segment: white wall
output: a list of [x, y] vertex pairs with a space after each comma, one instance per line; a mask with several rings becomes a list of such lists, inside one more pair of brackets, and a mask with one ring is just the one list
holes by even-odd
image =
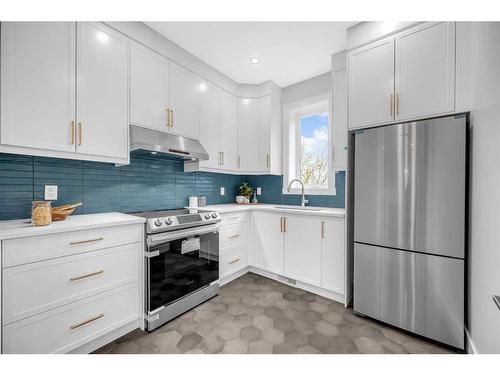
[[462, 110], [471, 109], [471, 168], [470, 201], [469, 278], [468, 284], [469, 298], [469, 309], [468, 329], [475, 351], [481, 353], [500, 353], [500, 311], [491, 299], [494, 294], [500, 295], [500, 76], [500, 22], [490, 23], [457, 23], [457, 109]]
[[331, 71], [323, 74], [316, 76], [304, 81], [299, 82], [293, 85], [283, 88], [282, 95], [282, 103], [285, 104], [291, 103], [310, 98], [325, 93], [330, 92], [331, 88]]

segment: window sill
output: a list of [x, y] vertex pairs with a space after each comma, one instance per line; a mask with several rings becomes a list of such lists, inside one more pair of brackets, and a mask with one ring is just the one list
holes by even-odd
[[[304, 195], [324, 195], [335, 196], [336, 194], [336, 190], [335, 188], [325, 189], [306, 189], [308, 188], [304, 189]], [[290, 192], [285, 188], [282, 189], [282, 194], [285, 195], [301, 195], [302, 193], [300, 188], [298, 189], [293, 189], [292, 188]]]

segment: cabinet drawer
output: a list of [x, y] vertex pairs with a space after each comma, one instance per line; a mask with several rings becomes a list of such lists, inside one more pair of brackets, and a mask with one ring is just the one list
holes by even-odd
[[241, 269], [248, 266], [248, 251], [246, 247], [241, 247], [226, 254], [221, 256], [219, 265], [220, 269], [220, 279], [224, 278]]
[[65, 353], [137, 319], [141, 316], [140, 290], [142, 285], [135, 282], [113, 290], [85, 299], [76, 302], [8, 325], [3, 327], [3, 353]]
[[227, 225], [245, 222], [248, 222], [248, 212], [233, 212], [229, 213], [225, 213], [221, 214], [221, 225]]
[[96, 251], [8, 268], [3, 270], [3, 309], [2, 314], [3, 324], [7, 324], [104, 291], [139, 279], [142, 256], [142, 244], [136, 243]]
[[224, 250], [231, 249], [235, 247], [247, 245], [248, 235], [248, 227], [247, 223], [240, 223], [238, 224], [228, 225], [220, 228], [219, 240], [220, 248], [220, 255], [222, 255], [228, 252]]
[[2, 268], [60, 257], [132, 243], [143, 242], [143, 224], [134, 224], [121, 226], [101, 228], [46, 235], [7, 240], [2, 242], [3, 262]]

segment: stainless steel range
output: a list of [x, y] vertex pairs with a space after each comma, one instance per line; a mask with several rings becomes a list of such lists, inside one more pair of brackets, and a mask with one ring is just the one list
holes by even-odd
[[220, 216], [215, 212], [200, 212], [188, 209], [171, 210], [135, 213], [135, 215], [146, 218], [146, 263], [145, 276], [146, 286], [145, 308], [146, 330], [151, 331], [188, 310], [218, 294], [219, 286], [219, 228]]

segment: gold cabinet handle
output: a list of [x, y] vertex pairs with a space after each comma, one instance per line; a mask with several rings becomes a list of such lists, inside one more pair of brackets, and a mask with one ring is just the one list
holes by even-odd
[[169, 129], [170, 125], [170, 109], [167, 108], [166, 110], [167, 114], [167, 123], [166, 125]]
[[399, 93], [396, 93], [396, 106], [395, 104], [396, 110], [396, 114], [399, 114], [399, 108], [400, 104]]
[[232, 239], [237, 238], [241, 235], [237, 234], [232, 236], [227, 237], [227, 239]]
[[77, 281], [84, 279], [104, 273], [104, 270], [100, 270], [87, 274], [70, 278], [71, 283], [72, 282]]
[[82, 145], [83, 140], [82, 137], [83, 130], [82, 129], [83, 124], [82, 122], [78, 122], [78, 136], [79, 140], [78, 141], [78, 145]]
[[390, 115], [392, 116], [394, 113], [394, 98], [393, 94], [390, 94]]
[[70, 329], [75, 329], [87, 324], [95, 321], [105, 316], [102, 313], [98, 315], [97, 315], [79, 323], [77, 323], [73, 325], [70, 326]]
[[266, 156], [267, 167], [270, 167], [270, 156], [268, 153]]
[[170, 127], [173, 128], [174, 126], [174, 122], [173, 111], [174, 110], [170, 109], [170, 119], [169, 124], [170, 122]]
[[323, 220], [321, 223], [321, 238], [325, 238], [325, 223]]
[[280, 232], [283, 232], [283, 217], [280, 217]]
[[233, 260], [228, 262], [228, 264], [232, 264], [237, 262], [241, 259], [240, 258], [236, 258]]
[[75, 142], [75, 121], [71, 121], [71, 126], [70, 124], [71, 132], [71, 144], [73, 145]]
[[241, 167], [241, 158], [239, 154], [238, 157], [238, 168]]
[[286, 234], [287, 230], [287, 217], [285, 215], [284, 219], [284, 223], [283, 226], [284, 230], [283, 230]]
[[90, 243], [95, 242], [101, 241], [105, 238], [102, 237], [98, 238], [85, 240], [77, 241], [70, 242], [70, 245], [74, 245]]

